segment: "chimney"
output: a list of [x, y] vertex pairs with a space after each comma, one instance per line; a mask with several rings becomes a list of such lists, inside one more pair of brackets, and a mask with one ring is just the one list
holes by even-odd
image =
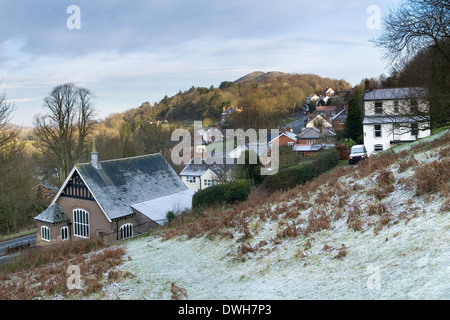
[[99, 162], [98, 161], [98, 153], [95, 144], [95, 139], [93, 138], [92, 150], [91, 155], [91, 164], [94, 168], [98, 170], [101, 169], [101, 166]]

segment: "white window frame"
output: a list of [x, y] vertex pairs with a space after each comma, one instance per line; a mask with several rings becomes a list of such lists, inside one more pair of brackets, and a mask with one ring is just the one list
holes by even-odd
[[[379, 125], [374, 125], [374, 138], [382, 138], [382, 126], [380, 123]], [[379, 126], [380, 129], [378, 130], [377, 131], [376, 127]], [[377, 136], [377, 132], [379, 132], [379, 136]]]
[[307, 144], [310, 145], [314, 144], [315, 143], [315, 139], [307, 139]]
[[52, 241], [51, 240], [50, 228], [46, 226], [41, 226], [41, 240], [48, 242]]
[[187, 176], [186, 179], [187, 182], [190, 183], [196, 183], [196, 177], [194, 176]]
[[214, 185], [214, 181], [211, 179], [204, 179], [203, 182], [204, 187], [209, 187]]
[[293, 146], [294, 144], [295, 143], [291, 141], [287, 143], [289, 147], [290, 146]]
[[382, 144], [375, 144], [374, 147], [374, 152], [379, 152], [384, 150], [382, 149], [384, 149]]
[[65, 241], [69, 239], [69, 231], [67, 226], [63, 226], [65, 227], [61, 227], [60, 232], [62, 242], [63, 241]]
[[76, 236], [82, 238], [89, 238], [90, 236], [90, 226], [89, 222], [90, 222], [89, 212], [83, 209], [74, 209], [73, 212], [73, 228], [74, 228], [73, 232], [74, 236]]
[[383, 103], [381, 102], [375, 102], [374, 113], [374, 114], [379, 115], [379, 114], [383, 114]]
[[127, 224], [123, 224], [119, 229], [120, 233], [120, 239], [127, 239], [133, 237], [133, 224], [131, 223], [125, 223]]

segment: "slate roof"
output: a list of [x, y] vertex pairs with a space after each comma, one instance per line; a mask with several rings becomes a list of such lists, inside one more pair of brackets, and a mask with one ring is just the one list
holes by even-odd
[[394, 116], [366, 116], [363, 120], [363, 125], [385, 124], [398, 123], [415, 123], [428, 121], [428, 117], [416, 117]]
[[135, 213], [130, 205], [134, 205], [170, 195], [174, 196], [188, 189], [162, 155], [158, 153], [149, 155], [106, 161], [100, 161], [101, 169], [98, 170], [89, 163], [76, 165], [76, 169], [103, 210], [107, 217], [111, 220], [117, 219]]
[[68, 216], [63, 211], [62, 207], [55, 203], [50, 205], [50, 206], [37, 216], [33, 219], [35, 220], [43, 222], [52, 224], [56, 224], [68, 221], [70, 220]]
[[342, 110], [330, 119], [333, 120], [346, 120], [347, 116], [347, 112], [345, 108]]
[[323, 148], [324, 147], [320, 144], [315, 144], [311, 145], [294, 145], [292, 151], [297, 152], [316, 152]]
[[313, 128], [306, 128], [301, 131], [297, 136], [298, 139], [318, 139], [327, 136], [335, 136], [336, 134], [332, 131], [327, 128], [324, 127], [322, 132], [321, 134], [319, 129], [315, 127], [311, 127]]
[[193, 157], [190, 162], [186, 165], [179, 175], [182, 176], [194, 176], [198, 177], [203, 175], [210, 168], [214, 173], [220, 168], [224, 168], [226, 172], [230, 169], [235, 166], [237, 159], [233, 158], [228, 158], [228, 161], [233, 160], [233, 164], [227, 164], [227, 158], [223, 158], [223, 164], [209, 164], [203, 159], [198, 159], [197, 157], [198, 164], [195, 163], [195, 159]]
[[428, 92], [426, 89], [418, 87], [410, 87], [406, 88], [395, 88], [379, 89], [375, 89], [370, 91], [366, 91], [364, 95], [364, 101], [381, 100], [409, 99], [410, 98], [419, 96], [424, 95]]
[[191, 208], [192, 202], [193, 191], [189, 190], [185, 190], [176, 194], [176, 196], [170, 195], [165, 196], [148, 201], [143, 202], [136, 204], [130, 205], [133, 209], [143, 214], [155, 222], [161, 225], [167, 221], [167, 212], [171, 211], [177, 214], [186, 209]]

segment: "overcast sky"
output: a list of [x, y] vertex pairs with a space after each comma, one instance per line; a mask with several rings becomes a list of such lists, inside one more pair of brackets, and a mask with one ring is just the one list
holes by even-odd
[[[32, 126], [34, 114], [45, 112], [41, 102], [55, 86], [70, 82], [89, 89], [96, 95], [94, 103], [99, 120], [114, 112], [119, 112], [138, 106], [144, 101], [159, 102], [166, 94], [170, 96], [194, 86], [218, 87], [222, 81], [233, 81], [253, 71], [280, 71], [290, 73], [315, 73], [321, 76], [342, 79], [356, 85], [364, 78], [390, 73], [382, 57], [382, 52], [369, 42], [383, 31], [375, 26], [373, 6], [379, 7], [382, 16], [399, 1], [385, 0], [317, 0], [313, 1], [297, 0], [224, 0], [157, 0], [141, 1], [107, 0], [83, 1], [48, 0], [39, 2], [30, 0], [0, 0], [0, 78], [3, 82], [0, 91], [6, 93], [8, 100], [15, 102], [17, 108], [12, 119], [17, 124]], [[67, 10], [70, 5], [77, 5], [81, 14]], [[79, 29], [68, 29], [67, 20], [70, 26], [79, 21]]]

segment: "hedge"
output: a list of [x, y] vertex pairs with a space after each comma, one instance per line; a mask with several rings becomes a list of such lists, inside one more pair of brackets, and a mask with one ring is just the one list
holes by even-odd
[[276, 190], [288, 190], [300, 184], [304, 184], [305, 182], [309, 181], [337, 165], [339, 161], [337, 149], [335, 147], [322, 152], [321, 152], [316, 155], [297, 165], [278, 171], [278, 173], [272, 176], [267, 176], [264, 184], [267, 191], [272, 192]]
[[205, 189], [201, 190], [194, 194], [192, 202], [192, 206], [195, 208], [203, 206], [209, 206], [219, 204], [223, 202], [230, 204], [240, 201], [245, 201], [250, 193], [251, 184], [249, 180], [239, 180], [231, 182], [212, 186]]

